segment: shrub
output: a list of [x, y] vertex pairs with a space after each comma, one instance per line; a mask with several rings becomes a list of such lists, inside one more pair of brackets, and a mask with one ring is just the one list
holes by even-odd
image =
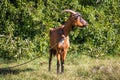
[[69, 49], [69, 53], [78, 53], [76, 54], [82, 53], [93, 57], [97, 57], [102, 56], [107, 54], [114, 55], [120, 55], [120, 39], [119, 41], [120, 33], [120, 23], [119, 25], [120, 18], [119, 20], [120, 14], [120, 10], [119, 1], [117, 0], [104, 0], [106, 1], [100, 0], [102, 2], [96, 3], [97, 0], [89, 0], [91, 1], [85, 0], [75, 0], [77, 1], [69, 0], [65, 0], [61, 1], [57, 0], [58, 1], [50, 0], [20, 0], [22, 1], [14, 0], [1, 0], [0, 3], [0, 52], [0, 56], [4, 58], [11, 59], [15, 58], [26, 57], [31, 58], [37, 55], [40, 55], [44, 53], [48, 53], [49, 49], [49, 29], [53, 27], [56, 27], [60, 25], [68, 18], [69, 14], [64, 13], [66, 14], [65, 15], [61, 14], [61, 11], [65, 9], [71, 9], [80, 12], [83, 16], [88, 22], [89, 24], [88, 28], [84, 29], [76, 29], [70, 34], [71, 48]]

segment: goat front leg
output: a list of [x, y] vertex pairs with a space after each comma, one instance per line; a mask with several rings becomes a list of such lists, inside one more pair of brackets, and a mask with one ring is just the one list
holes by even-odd
[[61, 54], [57, 53], [57, 75], [59, 73], [60, 61], [60, 55]]
[[61, 73], [64, 73], [64, 60], [61, 60]]
[[64, 50], [61, 57], [61, 73], [64, 73], [64, 62], [66, 57], [67, 51], [68, 50]]

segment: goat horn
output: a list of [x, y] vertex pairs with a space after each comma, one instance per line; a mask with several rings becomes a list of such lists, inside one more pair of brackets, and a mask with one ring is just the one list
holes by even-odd
[[64, 10], [60, 13], [69, 12], [73, 14], [76, 14], [76, 12], [72, 10]]

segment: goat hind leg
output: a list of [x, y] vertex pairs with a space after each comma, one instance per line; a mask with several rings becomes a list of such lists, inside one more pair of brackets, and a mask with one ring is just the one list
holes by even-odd
[[52, 55], [52, 50], [51, 49], [49, 55], [50, 53], [49, 61], [49, 67], [48, 71], [51, 71], [51, 67]]
[[60, 61], [60, 54], [57, 53], [57, 75], [59, 73]]
[[63, 51], [61, 58], [61, 73], [64, 73], [64, 62], [66, 57], [67, 51], [66, 49], [65, 51]]

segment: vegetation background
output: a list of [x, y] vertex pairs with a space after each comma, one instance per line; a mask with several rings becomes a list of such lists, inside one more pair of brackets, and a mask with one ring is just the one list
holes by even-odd
[[[0, 80], [120, 80], [120, 0], [0, 0]], [[49, 41], [49, 32], [50, 28], [58, 27], [67, 20], [70, 14], [68, 13], [61, 14], [61, 10], [70, 9], [81, 13], [83, 17], [89, 24], [87, 28], [81, 29], [75, 28], [70, 34], [70, 41], [71, 45], [68, 52], [65, 65], [65, 74], [56, 75], [56, 58], [53, 58], [52, 65], [52, 71], [48, 73], [48, 63]], [[6, 68], [8, 67], [20, 64], [32, 59], [37, 56], [41, 56], [39, 59], [35, 60], [28, 64], [19, 67], [8, 69]]]
[[119, 56], [120, 56], [120, 0], [61, 0], [11, 0], [0, 0], [0, 56], [4, 59], [13, 59], [28, 58], [32, 58], [36, 56], [41, 55], [48, 54], [49, 46], [49, 29], [52, 28], [60, 26], [61, 24], [62, 23], [68, 19], [69, 15], [68, 13], [61, 14], [61, 11], [66, 9], [70, 9], [81, 13], [84, 19], [88, 21], [89, 25], [88, 27], [84, 29], [80, 29], [76, 28], [70, 33], [70, 38], [71, 46], [69, 50], [68, 54], [78, 54], [76, 55], [83, 54], [88, 55], [92, 57], [102, 57], [106, 55]]

